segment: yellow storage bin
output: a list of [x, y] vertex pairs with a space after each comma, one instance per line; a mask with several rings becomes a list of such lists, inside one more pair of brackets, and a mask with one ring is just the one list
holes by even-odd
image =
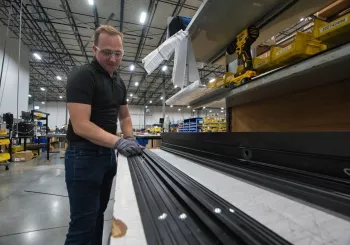
[[12, 153], [15, 153], [20, 151], [24, 151], [24, 146], [22, 145], [16, 145], [18, 146], [13, 146], [12, 149]]
[[350, 14], [347, 14], [329, 23], [318, 19], [315, 19], [314, 21], [313, 36], [318, 39], [331, 46], [346, 42], [350, 40]]
[[9, 160], [10, 160], [10, 154], [8, 153], [0, 153], [0, 162], [5, 162]]
[[273, 63], [279, 66], [287, 65], [294, 61], [299, 61], [318, 53], [327, 49], [327, 46], [323, 44], [318, 40], [314, 38], [312, 34], [298, 32], [293, 43], [283, 48], [277, 47], [273, 47], [271, 50], [272, 63]]
[[8, 139], [0, 139], [0, 145], [9, 145], [10, 144], [10, 140]]
[[269, 71], [271, 68], [272, 70], [271, 56], [269, 56], [265, 58], [260, 58], [258, 57], [253, 59], [253, 66], [256, 71], [260, 74]]

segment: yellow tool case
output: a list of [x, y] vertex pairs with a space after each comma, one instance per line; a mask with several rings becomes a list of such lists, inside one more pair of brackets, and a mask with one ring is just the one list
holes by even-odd
[[224, 79], [225, 86], [228, 87], [231, 79], [234, 77], [235, 73], [229, 72], [228, 72], [224, 75], [223, 79]]
[[9, 160], [10, 160], [10, 154], [8, 153], [0, 153], [0, 162], [5, 162]]
[[225, 87], [225, 80], [222, 78], [216, 78], [214, 82], [208, 84], [208, 87], [213, 87], [218, 88]]
[[333, 46], [341, 44], [350, 41], [350, 14], [347, 14], [329, 23], [318, 19], [315, 19], [314, 21], [313, 36], [329, 46]]
[[327, 49], [327, 46], [323, 44], [318, 40], [313, 37], [313, 35], [307, 33], [297, 32], [294, 42], [285, 47], [273, 47], [271, 50], [272, 62], [278, 66], [287, 65], [295, 61], [302, 60], [318, 53]]

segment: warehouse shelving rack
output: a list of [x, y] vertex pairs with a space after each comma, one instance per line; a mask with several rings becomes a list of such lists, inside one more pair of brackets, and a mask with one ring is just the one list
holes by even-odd
[[193, 118], [185, 119], [183, 124], [184, 125], [179, 127], [179, 132], [201, 132], [202, 130], [203, 118], [199, 117], [195, 117], [197, 118]]
[[12, 150], [10, 136], [8, 135], [0, 135], [0, 147], [8, 145], [8, 152], [0, 153], [2, 159], [3, 157], [4, 159], [1, 163], [0, 161], [0, 165], [4, 165], [5, 166], [5, 170], [9, 170], [10, 160], [11, 162]]
[[[48, 123], [48, 118], [50, 114], [48, 113], [36, 110], [31, 110], [32, 121], [34, 122], [35, 120], [40, 121], [44, 121], [46, 125], [46, 135], [44, 136], [40, 136], [40, 138], [45, 138], [46, 136], [46, 147], [47, 161], [49, 161], [50, 147], [50, 141]], [[24, 139], [24, 146], [25, 150], [27, 149], [26, 144], [26, 139]], [[37, 116], [37, 114], [41, 114], [44, 116]], [[39, 146], [41, 145], [39, 141]]]

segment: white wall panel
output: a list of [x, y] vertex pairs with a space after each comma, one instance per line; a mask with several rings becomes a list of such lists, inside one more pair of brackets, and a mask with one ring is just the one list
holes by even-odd
[[[18, 66], [18, 39], [13, 38], [9, 38], [7, 41], [7, 48], [6, 48], [0, 92], [0, 113], [4, 113], [11, 112], [14, 116], [16, 118], [21, 116], [21, 111], [26, 111], [28, 104], [29, 80], [29, 51], [27, 47], [22, 44], [21, 49], [21, 62], [19, 76], [19, 85], [18, 108], [18, 116], [17, 113], [17, 100]], [[2, 62], [4, 55], [4, 47], [5, 43], [6, 27], [0, 24], [0, 70], [2, 66]]]

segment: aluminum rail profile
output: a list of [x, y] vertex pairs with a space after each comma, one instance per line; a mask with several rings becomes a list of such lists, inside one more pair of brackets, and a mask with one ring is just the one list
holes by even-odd
[[349, 193], [350, 187], [349, 183], [344, 181], [327, 179], [317, 175], [310, 175], [289, 169], [279, 167], [240, 159], [231, 159], [230, 162], [218, 161], [221, 155], [214, 154], [210, 158], [207, 153], [204, 157], [202, 152], [194, 149], [162, 143], [161, 149], [191, 160], [206, 167], [211, 168], [229, 175], [234, 176], [296, 198], [323, 208], [336, 212], [336, 213], [350, 217], [350, 197]]
[[236, 245], [290, 245], [290, 243], [241, 211], [185, 174], [149, 150], [144, 150], [144, 155], [128, 158], [131, 175], [135, 191], [148, 244], [156, 245], [195, 244], [205, 245], [209, 244]]

